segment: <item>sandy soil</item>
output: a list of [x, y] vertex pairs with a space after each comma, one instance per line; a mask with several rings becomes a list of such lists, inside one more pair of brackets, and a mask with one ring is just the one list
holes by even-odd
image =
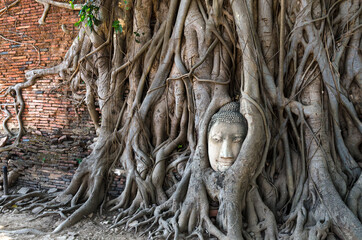
[[[75, 225], [58, 234], [49, 234], [55, 227], [61, 223], [62, 219], [57, 216], [49, 216], [31, 221], [34, 215], [30, 213], [19, 212], [18, 210], [10, 210], [4, 213], [0, 213], [0, 240], [8, 240], [12, 239], [27, 240], [31, 239], [42, 240], [48, 239], [61, 240], [91, 239], [105, 239], [109, 240], [116, 239], [126, 239], [141, 240], [146, 238], [137, 237], [139, 234], [122, 232], [120, 228], [113, 229], [109, 229], [110, 226], [114, 217], [110, 215], [101, 217], [95, 215], [84, 219]], [[46, 233], [42, 235], [37, 235], [30, 233], [21, 234], [1, 233], [1, 231], [8, 230], [24, 229], [25, 228], [33, 228]]]

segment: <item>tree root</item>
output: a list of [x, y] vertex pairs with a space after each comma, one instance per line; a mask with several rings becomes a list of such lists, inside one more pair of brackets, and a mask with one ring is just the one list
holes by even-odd
[[349, 208], [354, 214], [355, 216], [359, 218], [360, 221], [362, 221], [362, 177], [362, 173], [351, 190], [347, 198], [347, 204]]
[[[69, 203], [64, 203], [52, 204], [52, 202], [47, 202], [51, 199], [54, 199], [54, 196], [49, 196], [43, 199], [35, 199], [29, 202], [24, 203], [24, 205], [30, 205], [26, 207], [21, 209], [20, 211], [27, 211], [38, 207], [42, 207], [42, 209], [40, 209], [38, 213], [40, 213], [45, 210], [49, 209], [53, 209], [62, 207], [68, 204]], [[21, 206], [20, 204], [17, 205]]]
[[56, 215], [59, 214], [61, 218], [65, 219], [68, 217], [65, 214], [72, 211], [76, 210], [81, 207], [82, 204], [78, 204], [78, 205], [71, 207], [63, 209], [61, 207], [59, 210], [55, 211], [48, 211], [41, 213], [43, 214], [38, 213], [38, 215], [30, 220], [31, 221], [36, 220], [36, 219], [52, 215]]
[[[137, 212], [132, 216], [124, 217], [121, 221], [119, 217], [116, 218], [115, 223], [109, 228], [114, 228], [123, 225], [125, 225], [125, 229], [129, 229], [130, 231], [133, 227], [135, 230], [136, 233], [137, 231], [137, 229], [141, 226], [145, 225], [145, 221], [147, 225], [147, 223], [152, 222], [148, 219], [149, 220], [143, 220], [138, 223], [138, 220], [147, 216], [147, 215], [151, 215], [154, 213], [155, 207], [156, 206], [152, 206], [151, 208], [144, 209]], [[136, 223], [137, 221], [137, 224], [133, 224], [135, 222]], [[130, 226], [130, 224], [132, 224], [134, 225]]]
[[[40, 191], [35, 191], [30, 193], [18, 196], [11, 196], [9, 197], [10, 199], [6, 199], [6, 201], [9, 200], [8, 202], [0, 207], [0, 212], [7, 208], [11, 208], [13, 205], [22, 200], [29, 198], [39, 197], [43, 197], [47, 195], [46, 194]], [[11, 198], [13, 200], [10, 200]]]
[[[190, 194], [189, 200], [185, 201], [182, 205], [180, 203], [183, 195], [181, 190], [184, 184], [180, 183], [177, 188], [175, 193], [172, 197], [162, 204], [156, 207], [142, 207], [140, 199], [138, 193], [135, 199], [139, 199], [138, 201], [134, 200], [130, 207], [120, 212], [111, 228], [112, 228], [124, 225], [124, 229], [129, 231], [130, 230], [140, 231], [140, 237], [148, 234], [148, 238], [152, 239], [156, 239], [160, 238], [165, 239], [184, 239], [196, 237], [202, 239], [206, 229], [210, 233], [223, 239], [225, 236], [214, 225], [208, 215], [208, 208], [201, 203], [203, 202], [194, 195]], [[184, 228], [188, 229], [189, 234], [184, 236]], [[195, 205], [195, 200], [200, 203]]]
[[19, 2], [20, 2], [20, 0], [16, 0], [12, 2], [12, 3], [1, 9], [0, 10], [0, 14], [1, 14], [6, 11], [10, 8], [14, 6]]
[[73, 4], [73, 6], [67, 3], [59, 2], [51, 0], [35, 0], [38, 2], [44, 5], [44, 8], [43, 13], [41, 17], [38, 22], [39, 22], [40, 25], [45, 23], [45, 20], [51, 4], [58, 7], [65, 8], [72, 10], [81, 10], [82, 6], [82, 4]]
[[270, 210], [264, 203], [260, 196], [259, 192], [255, 187], [248, 192], [249, 206], [248, 210], [249, 210], [248, 216], [255, 215], [255, 223], [249, 226], [247, 230], [249, 232], [253, 232], [256, 238], [261, 238], [263, 232], [264, 239], [277, 239], [277, 226], [276, 221], [274, 215]]
[[10, 230], [0, 230], [0, 233], [15, 234], [29, 234], [40, 235], [44, 235], [48, 233], [44, 232], [34, 229], [28, 228], [24, 228], [26, 229]]
[[101, 203], [103, 199], [104, 192], [103, 191], [104, 186], [103, 179], [101, 176], [94, 176], [94, 184], [90, 194], [88, 198], [84, 204], [83, 204], [72, 214], [53, 231], [53, 233], [58, 233], [64, 229], [74, 224], [84, 217], [93, 212]]
[[21, 195], [3, 195], [2, 197], [1, 195], [0, 201], [0, 205], [2, 205], [2, 204], [7, 202], [11, 200], [20, 196]]

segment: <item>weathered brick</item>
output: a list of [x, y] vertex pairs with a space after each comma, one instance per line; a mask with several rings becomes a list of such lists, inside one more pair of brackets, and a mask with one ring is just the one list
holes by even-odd
[[[79, 140], [84, 139], [84, 142], [89, 142], [95, 134], [94, 128], [86, 133], [83, 128], [92, 126], [90, 119], [84, 108], [79, 109], [82, 122], [79, 122], [74, 110], [72, 103], [67, 97], [71, 95], [69, 88], [64, 87], [54, 90], [62, 80], [56, 74], [37, 79], [36, 85], [23, 90], [23, 96], [26, 104], [23, 116], [24, 124], [28, 133], [29, 142], [22, 142], [23, 151], [15, 150], [0, 153], [0, 161], [5, 163], [10, 155], [14, 158], [21, 159], [27, 166], [17, 184], [25, 185], [34, 188], [40, 187], [47, 188], [55, 187], [59, 189], [64, 189], [71, 179], [78, 164], [77, 159], [82, 159], [90, 153], [90, 149], [83, 149], [76, 146], [70, 153], [73, 143], [52, 146], [50, 136], [57, 132], [58, 138], [63, 135]], [[30, 69], [51, 67], [59, 64], [72, 43], [72, 38], [63, 32], [59, 26], [64, 23], [69, 29], [73, 29], [73, 23], [77, 21], [77, 12], [55, 7], [52, 7], [46, 20], [46, 24], [40, 26], [37, 21], [42, 15], [44, 6], [32, 0], [21, 0], [16, 7], [11, 8], [11, 15], [7, 13], [3, 14], [0, 19], [0, 31], [5, 37], [25, 44], [18, 44], [0, 39], [0, 81], [1, 89], [25, 81], [25, 72]], [[117, 184], [112, 184], [112, 193], [116, 194], [121, 189], [117, 186], [121, 183], [118, 178]], [[16, 118], [12, 118], [9, 123], [9, 128], [17, 128]], [[13, 101], [11, 97], [0, 99], [0, 103], [12, 103]], [[43, 139], [39, 142], [33, 142], [32, 136]], [[17, 34], [12, 33], [7, 30], [16, 27]], [[38, 51], [41, 51], [41, 61], [39, 64]], [[34, 44], [39, 50], [35, 49], [28, 44]], [[4, 113], [0, 112], [0, 119], [4, 118]], [[4, 133], [3, 127], [0, 125], [0, 133]], [[0, 0], [0, 9], [5, 6]], [[71, 37], [77, 37], [75, 31]], [[14, 108], [9, 108], [10, 112], [14, 112]], [[74, 31], [79, 30], [74, 27]]]

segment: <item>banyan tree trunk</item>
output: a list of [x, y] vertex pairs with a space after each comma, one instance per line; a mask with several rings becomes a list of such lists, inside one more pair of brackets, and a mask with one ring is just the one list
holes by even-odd
[[[77, 209], [53, 232], [58, 232], [101, 207], [120, 211], [114, 224], [139, 229], [151, 237], [170, 238], [214, 236], [220, 239], [358, 239], [362, 237], [361, 212], [362, 205], [361, 156], [362, 131], [361, 116], [361, 42], [360, 19], [362, 6], [359, 0], [340, 1], [280, 0], [204, 1], [200, 0], [120, 1], [105, 0], [85, 3], [100, 8], [94, 14], [100, 23], [81, 27], [78, 35], [61, 64], [47, 70], [34, 70], [27, 73], [27, 84], [15, 87], [15, 91], [32, 84], [42, 75], [58, 73], [69, 82], [75, 97], [83, 97], [99, 135], [96, 145], [91, 155], [82, 161], [67, 189], [50, 203], [60, 202]], [[232, 101], [241, 103], [239, 111], [246, 117], [248, 133], [235, 162], [225, 172], [211, 170], [208, 155], [208, 126], [211, 118], [222, 106]], [[107, 201], [107, 191], [114, 167], [122, 167], [126, 172], [125, 190], [117, 198]], [[217, 216], [210, 215], [210, 208], [217, 209]], [[82, 96], [78, 90], [83, 87], [87, 93]]]

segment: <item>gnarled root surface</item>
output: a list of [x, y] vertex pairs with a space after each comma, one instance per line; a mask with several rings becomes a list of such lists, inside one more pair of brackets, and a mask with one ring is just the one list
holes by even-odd
[[[27, 208], [42, 207], [40, 216], [55, 213], [67, 219], [53, 231], [60, 231], [103, 206], [120, 212], [113, 224], [137, 231], [151, 238], [173, 239], [215, 237], [219, 239], [357, 239], [362, 236], [361, 211], [361, 155], [362, 132], [360, 100], [362, 59], [359, 52], [361, 35], [359, 19], [362, 7], [359, 1], [273, 1], [242, 1], [163, 0], [159, 1], [139, 0], [127, 4], [106, 0], [93, 2], [100, 8], [97, 17], [103, 21], [99, 26], [83, 27], [61, 64], [51, 69], [28, 71], [26, 83], [7, 89], [6, 94], [13, 90], [18, 108], [22, 109], [21, 88], [32, 85], [39, 76], [58, 73], [69, 83], [75, 98], [85, 102], [98, 135], [98, 141], [92, 154], [81, 163], [70, 185], [61, 195], [49, 199], [41, 193], [30, 193], [26, 196], [8, 196], [2, 199], [2, 208], [21, 203], [28, 204]], [[224, 173], [210, 169], [207, 145], [209, 121], [220, 107], [231, 101], [238, 101], [248, 124], [248, 134], [234, 163]], [[125, 188], [121, 195], [107, 202], [106, 195], [114, 166], [126, 171]], [[119, 18], [124, 22], [122, 33], [117, 33], [113, 28]], [[219, 213], [210, 215], [216, 208]]]

